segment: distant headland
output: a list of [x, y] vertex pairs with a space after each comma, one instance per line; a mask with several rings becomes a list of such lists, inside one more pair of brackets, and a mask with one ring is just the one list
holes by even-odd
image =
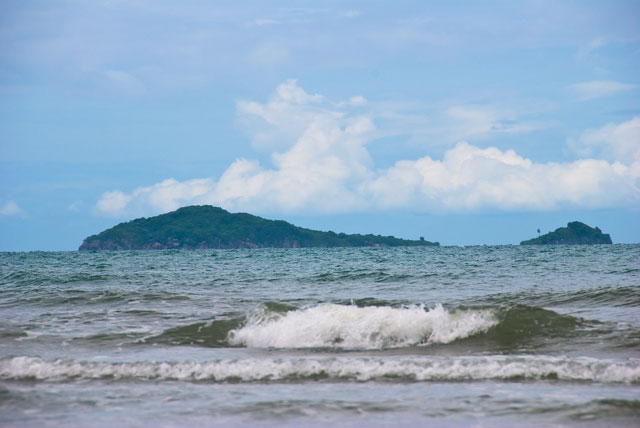
[[148, 218], [141, 218], [119, 224], [98, 234], [87, 237], [79, 248], [80, 251], [91, 250], [150, 250], [173, 249], [211, 249], [329, 247], [437, 246], [440, 243], [423, 240], [406, 240], [390, 236], [349, 234], [317, 231], [298, 227], [282, 220], [270, 220], [244, 213], [233, 214], [221, 208], [210, 206], [187, 206], [172, 212]]
[[603, 234], [601, 230], [597, 227], [593, 228], [581, 222], [575, 221], [567, 223], [567, 227], [558, 228], [554, 231], [533, 239], [522, 241], [519, 245], [584, 245], [607, 244], [613, 244], [609, 234]]

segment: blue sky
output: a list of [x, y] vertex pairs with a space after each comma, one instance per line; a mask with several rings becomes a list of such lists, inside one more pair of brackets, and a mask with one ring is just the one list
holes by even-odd
[[75, 250], [87, 236], [132, 218], [156, 215], [190, 204], [212, 204], [322, 230], [430, 239], [445, 244], [514, 244], [577, 219], [611, 233], [614, 242], [640, 242], [640, 6], [634, 1], [411, 2], [333, 1], [317, 2], [131, 1], [4, 1], [0, 10], [0, 251]]

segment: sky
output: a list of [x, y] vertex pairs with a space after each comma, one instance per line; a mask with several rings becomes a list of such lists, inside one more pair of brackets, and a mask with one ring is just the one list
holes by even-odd
[[89, 236], [124, 221], [170, 212], [182, 206], [209, 204], [315, 229], [349, 233], [370, 233], [440, 242], [444, 245], [515, 244], [578, 220], [611, 234], [614, 243], [640, 243], [640, 3], [633, 1], [488, 1], [484, 2], [364, 1], [226, 1], [98, 0], [38, 1], [4, 0], [0, 6], [0, 251], [74, 250]]

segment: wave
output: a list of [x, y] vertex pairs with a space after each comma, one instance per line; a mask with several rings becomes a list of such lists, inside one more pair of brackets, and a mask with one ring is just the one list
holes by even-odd
[[567, 304], [579, 303], [585, 306], [597, 306], [602, 305], [618, 307], [640, 306], [640, 286], [634, 287], [604, 287], [592, 290], [577, 291], [572, 293], [567, 293], [558, 297], [558, 303]]
[[54, 288], [52, 289], [43, 289], [37, 292], [24, 293], [13, 298], [13, 304], [18, 305], [32, 305], [46, 307], [57, 307], [63, 305], [88, 306], [111, 305], [115, 307], [122, 304], [128, 304], [132, 302], [142, 302], [151, 304], [157, 302], [173, 301], [177, 302], [190, 300], [191, 297], [167, 291], [150, 291], [146, 290], [136, 291], [117, 291], [106, 289], [77, 289], [73, 288], [67, 289]]
[[157, 335], [140, 339], [139, 343], [174, 345], [190, 345], [210, 347], [228, 347], [351, 350], [379, 350], [399, 348], [426, 348], [456, 344], [472, 350], [486, 352], [518, 351], [528, 353], [550, 343], [554, 339], [561, 343], [566, 339], [579, 335], [600, 334], [611, 334], [605, 327], [589, 330], [588, 325], [584, 320], [539, 308], [520, 305], [509, 307], [459, 307], [447, 310], [441, 304], [429, 309], [421, 305], [399, 306], [375, 306], [379, 301], [362, 299], [354, 304], [323, 304], [299, 309], [283, 303], [269, 302], [262, 305], [250, 316], [208, 321], [170, 328]]
[[414, 276], [402, 273], [390, 273], [383, 269], [378, 269], [374, 270], [363, 268], [361, 269], [347, 270], [317, 274], [307, 278], [303, 278], [302, 281], [317, 284], [322, 284], [326, 283], [331, 284], [354, 281], [367, 281], [379, 283], [409, 282], [416, 279]]
[[179, 345], [194, 345], [210, 347], [220, 347], [229, 346], [227, 339], [228, 333], [242, 324], [243, 319], [218, 320], [196, 323], [188, 325], [171, 328], [166, 330], [160, 334], [152, 337], [141, 339], [140, 343]]
[[567, 315], [562, 315], [550, 310], [522, 305], [517, 305], [510, 307], [497, 309], [500, 322], [493, 326], [482, 338], [504, 347], [534, 346], [538, 339], [545, 341], [555, 338], [567, 338], [576, 336], [579, 332], [579, 328], [585, 326], [586, 322], [582, 319]]
[[383, 381], [406, 382], [476, 381], [491, 380], [509, 381], [546, 380], [557, 381], [640, 384], [640, 360], [634, 359], [624, 361], [543, 356], [432, 357], [406, 358], [372, 357], [361, 358], [349, 357], [305, 358], [221, 359], [213, 361], [182, 361], [161, 362], [151, 361], [129, 362], [102, 362], [61, 359], [49, 361], [33, 357], [19, 356], [0, 360], [0, 378], [4, 381], [39, 381], [52, 382], [84, 380], [191, 381], [220, 382], [275, 382], [319, 380], [338, 381]]
[[601, 287], [593, 289], [565, 292], [530, 292], [495, 294], [477, 299], [475, 302], [481, 304], [499, 304], [503, 305], [512, 304], [522, 304], [541, 307], [563, 307], [561, 306], [588, 308], [605, 306], [612, 307], [633, 307], [640, 306], [640, 286], [630, 286], [626, 287]]
[[487, 330], [499, 322], [493, 310], [460, 310], [448, 311], [439, 305], [427, 310], [422, 306], [395, 308], [384, 306], [371, 306], [361, 307], [354, 305], [324, 304], [313, 307], [281, 313], [271, 311], [264, 307], [255, 312], [242, 327], [229, 331], [228, 341], [231, 345], [262, 348], [321, 348], [325, 347], [353, 349], [381, 349], [452, 342]]
[[[580, 421], [587, 421], [607, 419], [610, 421], [614, 418], [616, 419], [628, 417], [635, 418], [636, 422], [640, 416], [640, 400], [610, 399], [596, 399], [579, 406], [574, 406], [573, 412], [569, 415], [569, 419]], [[613, 427], [618, 424], [612, 424]]]

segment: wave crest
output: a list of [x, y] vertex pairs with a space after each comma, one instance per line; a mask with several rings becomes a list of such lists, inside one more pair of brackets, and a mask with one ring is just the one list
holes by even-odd
[[311, 348], [334, 347], [349, 349], [379, 349], [423, 345], [437, 343], [448, 343], [486, 331], [496, 324], [498, 320], [494, 311], [487, 309], [463, 310], [448, 311], [440, 305], [428, 310], [423, 305], [399, 308], [380, 306], [359, 307], [354, 305], [324, 304], [308, 308], [280, 313], [262, 308], [249, 317], [245, 325], [229, 332], [228, 341], [231, 345], [261, 348]]
[[99, 379], [151, 381], [168, 380], [218, 382], [266, 382], [299, 381], [325, 379], [335, 381], [381, 381], [388, 380], [409, 382], [434, 381], [539, 380], [640, 384], [640, 360], [634, 359], [624, 361], [544, 356], [429, 357], [397, 358], [371, 357], [305, 358], [223, 359], [212, 361], [197, 361], [159, 362], [153, 361], [131, 362], [111, 362], [79, 361], [71, 359], [48, 361], [39, 358], [19, 356], [0, 360], [0, 379], [6, 381], [30, 380], [51, 382]]

